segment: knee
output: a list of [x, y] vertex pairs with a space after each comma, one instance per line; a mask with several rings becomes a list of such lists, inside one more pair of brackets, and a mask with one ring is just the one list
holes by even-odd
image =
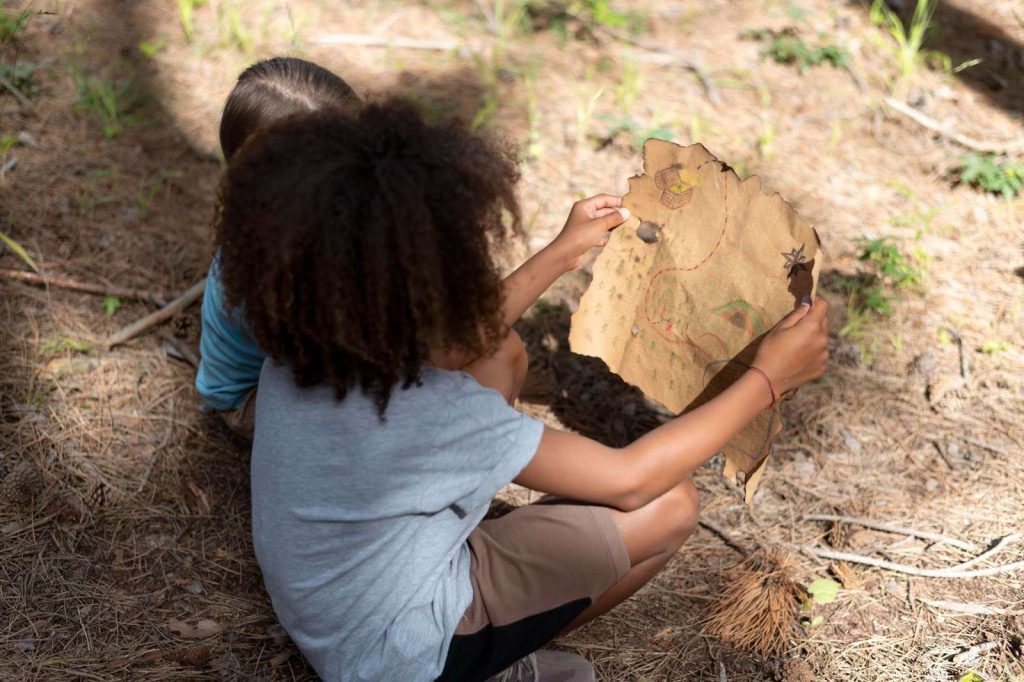
[[699, 521], [700, 493], [692, 481], [687, 479], [664, 495], [670, 498], [665, 506], [670, 510], [669, 536], [678, 548], [695, 530]]

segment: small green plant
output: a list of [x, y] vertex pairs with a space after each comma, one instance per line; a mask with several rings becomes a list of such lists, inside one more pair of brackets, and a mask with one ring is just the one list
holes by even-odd
[[194, 10], [199, 7], [205, 4], [207, 0], [178, 0], [177, 4], [178, 6], [179, 20], [186, 42], [192, 43], [194, 35]]
[[614, 90], [614, 103], [619, 110], [626, 111], [630, 110], [636, 102], [643, 84], [641, 71], [636, 61], [631, 60], [623, 62], [620, 76]]
[[38, 266], [23, 247], [16, 241], [4, 232], [0, 230], [0, 242], [14, 253], [31, 269], [36, 272], [40, 272]]
[[593, 114], [599, 101], [604, 93], [604, 88], [600, 87], [588, 97], [587, 94], [588, 87], [584, 87], [577, 90], [576, 113], [575, 121], [576, 123], [576, 136], [575, 140], [577, 148], [581, 148], [585, 143]]
[[814, 606], [818, 604], [822, 605], [832, 603], [837, 597], [842, 585], [835, 581], [827, 578], [817, 578], [807, 586], [807, 593], [802, 602], [800, 621], [801, 625], [808, 629], [817, 627], [822, 624], [824, 618], [819, 614], [814, 614]]
[[150, 207], [158, 192], [164, 185], [169, 178], [180, 177], [180, 172], [174, 170], [170, 167], [160, 168], [155, 178], [151, 181], [146, 181], [144, 178], [137, 197], [137, 204], [140, 220], [148, 219]]
[[107, 139], [112, 139], [122, 132], [124, 128], [136, 124], [136, 119], [128, 112], [135, 106], [135, 96], [131, 82], [126, 79], [119, 82], [110, 81], [96, 75], [84, 73], [73, 68], [73, 76], [76, 83], [79, 95], [74, 104], [75, 108], [88, 112], [99, 122], [103, 135]]
[[24, 28], [27, 23], [30, 16], [30, 10], [26, 9], [9, 13], [6, 8], [0, 8], [0, 45], [1, 45], [13, 40]]
[[113, 316], [121, 306], [122, 304], [121, 300], [115, 296], [105, 296], [102, 302], [102, 306], [106, 315], [109, 316]]
[[906, 256], [894, 241], [887, 237], [873, 238], [861, 237], [858, 241], [861, 250], [859, 258], [863, 268], [853, 276], [838, 279], [837, 286], [848, 294], [847, 322], [839, 332], [841, 336], [860, 340], [866, 328], [877, 318], [893, 315], [893, 305], [900, 290], [922, 290], [925, 276], [923, 264], [918, 255]]
[[221, 22], [222, 31], [226, 36], [229, 43], [233, 45], [236, 49], [247, 57], [251, 57], [253, 53], [253, 41], [245, 26], [237, 5], [227, 5], [219, 15]]
[[166, 45], [166, 40], [162, 37], [157, 37], [150, 41], [140, 41], [137, 46], [140, 52], [149, 59], [153, 59], [163, 50]]
[[535, 31], [548, 30], [567, 41], [570, 37], [592, 37], [596, 29], [601, 28], [625, 31], [634, 35], [642, 33], [646, 24], [646, 18], [642, 13], [634, 11], [621, 11], [612, 6], [610, 0], [526, 0], [523, 6], [531, 28]]
[[470, 127], [474, 130], [488, 126], [497, 114], [501, 99], [499, 89], [501, 80], [497, 54], [493, 50], [488, 56], [474, 55], [474, 61], [482, 90], [482, 100], [478, 109], [470, 123]]
[[0, 63], [0, 75], [4, 78], [15, 88], [23, 94], [27, 96], [31, 96], [35, 94], [36, 88], [32, 78], [36, 71], [40, 70], [44, 65], [32, 62], [16, 62], [12, 64]]
[[895, 53], [899, 70], [899, 75], [896, 88], [897, 94], [902, 97], [909, 81], [916, 71], [919, 65], [930, 56], [938, 56], [939, 53], [924, 50], [923, 46], [930, 33], [936, 5], [936, 0], [917, 0], [910, 22], [905, 25], [897, 13], [882, 0], [874, 0], [870, 12], [871, 19], [876, 25], [884, 27], [895, 41]]
[[849, 64], [849, 53], [842, 48], [831, 44], [823, 44], [813, 48], [803, 41], [793, 28], [788, 28], [781, 31], [766, 29], [752, 29], [741, 32], [740, 38], [758, 41], [769, 41], [761, 54], [771, 57], [776, 63], [795, 65], [801, 74], [811, 67], [827, 63], [839, 69]]
[[1011, 349], [1010, 344], [1004, 340], [998, 339], [987, 339], [981, 346], [981, 351], [987, 354], [993, 355], [1003, 353]]
[[56, 352], [70, 351], [81, 352], [86, 352], [92, 349], [92, 345], [90, 342], [73, 339], [69, 337], [60, 337], [60, 338], [48, 340], [40, 347], [39, 354], [44, 355], [50, 354]]
[[628, 115], [616, 117], [608, 115], [603, 115], [598, 118], [607, 123], [608, 128], [604, 138], [606, 140], [605, 144], [609, 143], [621, 134], [628, 135], [632, 146], [638, 149], [642, 148], [643, 144], [647, 139], [652, 138], [671, 140], [672, 136], [672, 131], [664, 125], [644, 126]]
[[959, 182], [979, 188], [988, 193], [1000, 194], [1009, 200], [1024, 191], [1024, 162], [1003, 159], [996, 155], [983, 155], [975, 153], [967, 153], [961, 159], [960, 165], [955, 172]]

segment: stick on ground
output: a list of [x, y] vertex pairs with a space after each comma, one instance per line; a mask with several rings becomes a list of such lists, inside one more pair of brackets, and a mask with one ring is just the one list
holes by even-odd
[[153, 302], [162, 306], [168, 302], [163, 294], [145, 290], [77, 281], [58, 275], [47, 273], [35, 273], [27, 271], [7, 269], [0, 269], [0, 278], [23, 282], [43, 286], [49, 286], [99, 295], [115, 296], [121, 298]]
[[993, 141], [981, 140], [949, 130], [937, 121], [920, 112], [906, 104], [887, 96], [884, 101], [887, 106], [909, 118], [920, 125], [965, 148], [984, 153], [1008, 153], [1024, 150], [1024, 139], [1001, 141]]
[[973, 559], [955, 566], [940, 568], [922, 568], [853, 553], [833, 551], [817, 547], [803, 546], [801, 550], [814, 557], [848, 562], [866, 565], [915, 576], [943, 578], [968, 578], [985, 577], [1024, 569], [1024, 560], [1007, 564], [978, 569], [968, 569], [973, 565], [992, 556], [1011, 542], [1020, 539], [1020, 535], [1012, 534], [1001, 539], [995, 546]]
[[160, 309], [128, 325], [112, 335], [105, 343], [108, 349], [126, 342], [156, 325], [168, 320], [188, 307], [202, 296], [206, 281], [204, 277], [175, 299]]
[[939, 534], [886, 523], [863, 518], [839, 515], [817, 514], [807, 514], [802, 518], [806, 521], [822, 521], [841, 522], [859, 525], [866, 528], [915, 537], [939, 543], [946, 544], [974, 553], [981, 552], [983, 549], [971, 543]]

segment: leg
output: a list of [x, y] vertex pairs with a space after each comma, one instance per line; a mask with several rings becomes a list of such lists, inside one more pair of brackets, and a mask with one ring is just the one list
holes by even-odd
[[474, 377], [481, 385], [496, 389], [510, 405], [514, 404], [522, 388], [527, 373], [528, 361], [525, 347], [519, 335], [511, 329], [494, 353], [476, 360], [465, 367], [464, 371]]
[[615, 524], [626, 546], [632, 566], [628, 573], [617, 582], [574, 619], [562, 633], [568, 632], [603, 614], [630, 596], [646, 583], [664, 566], [696, 528], [699, 515], [699, 494], [692, 481], [688, 479], [641, 509], [628, 513], [611, 510]]

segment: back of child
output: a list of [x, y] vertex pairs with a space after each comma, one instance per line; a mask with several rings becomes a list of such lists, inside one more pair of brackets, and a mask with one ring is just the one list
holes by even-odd
[[[290, 115], [330, 107], [342, 107], [358, 102], [357, 96], [342, 79], [318, 65], [297, 58], [277, 57], [256, 63], [243, 71], [226, 102], [220, 125], [220, 141], [224, 157], [229, 162], [251, 135]], [[201, 314], [200, 361], [196, 379], [196, 387], [206, 406], [220, 414], [232, 430], [246, 438], [252, 438], [255, 390], [265, 356], [253, 337], [239, 312], [226, 306], [220, 279], [220, 254], [214, 257], [208, 273]]]
[[[670, 560], [697, 525], [699, 499], [691, 474], [779, 396], [823, 374], [828, 355], [827, 303], [807, 300], [762, 338], [752, 367], [717, 397], [619, 449], [544, 424], [512, 408], [527, 371], [524, 345], [509, 328], [559, 275], [579, 265], [590, 248], [606, 243], [609, 232], [629, 217], [618, 196], [600, 195], [575, 203], [559, 236], [502, 281], [489, 254], [520, 221], [515, 196], [517, 169], [509, 149], [450, 122], [427, 123], [411, 104], [389, 99], [347, 112], [328, 110], [293, 116], [255, 134], [229, 165], [216, 226], [225, 302], [230, 310], [244, 310], [247, 328], [268, 356], [259, 379], [251, 469], [253, 542], [268, 592], [281, 623], [325, 681], [481, 681], [509, 667], [504, 678], [520, 681], [592, 682], [594, 669], [579, 657], [547, 651], [539, 677], [533, 653], [554, 637], [601, 615], [639, 589]], [[493, 494], [511, 481], [555, 496], [494, 519], [483, 519]]]

